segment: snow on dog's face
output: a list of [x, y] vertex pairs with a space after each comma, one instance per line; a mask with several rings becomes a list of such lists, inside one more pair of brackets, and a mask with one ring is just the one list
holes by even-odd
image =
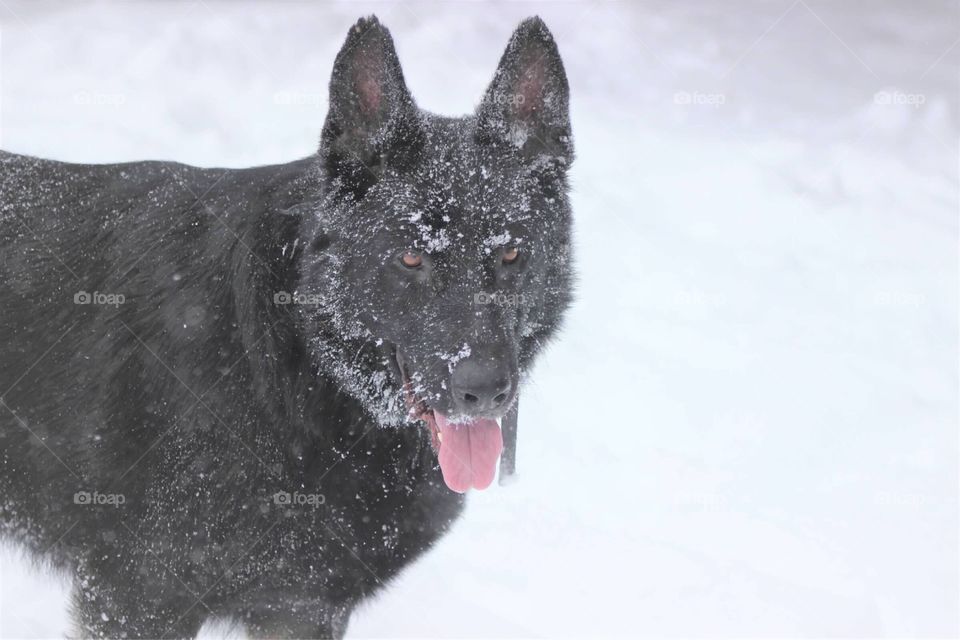
[[514, 33], [491, 84], [475, 115], [448, 119], [419, 110], [407, 90], [391, 38], [375, 18], [360, 20], [352, 29], [336, 61], [330, 87], [330, 109], [319, 150], [328, 187], [309, 232], [299, 291], [321, 301], [314, 309], [304, 308], [317, 365], [357, 396], [380, 422], [391, 425], [420, 420], [432, 429], [445, 480], [451, 489], [483, 488], [491, 483], [502, 444], [497, 421], [515, 401], [520, 378], [544, 343], [555, 332], [570, 295], [570, 215], [565, 171], [572, 159], [567, 82], [553, 38], [539, 18], [527, 19]]

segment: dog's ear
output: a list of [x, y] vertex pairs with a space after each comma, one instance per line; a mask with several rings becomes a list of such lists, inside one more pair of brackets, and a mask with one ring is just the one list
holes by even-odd
[[522, 22], [512, 35], [493, 79], [478, 109], [477, 116], [477, 137], [480, 142], [509, 143], [520, 149], [524, 157], [531, 161], [542, 157], [555, 158], [565, 164], [572, 160], [573, 152], [569, 112], [569, 88], [563, 65], [553, 37], [543, 21], [538, 17], [531, 17]]
[[334, 176], [346, 179], [355, 178], [365, 183], [378, 178], [383, 165], [391, 151], [413, 143], [418, 129], [415, 104], [406, 86], [390, 32], [373, 16], [359, 20], [351, 29], [335, 61], [329, 87], [329, 109], [322, 135], [320, 151], [326, 162], [327, 168]]

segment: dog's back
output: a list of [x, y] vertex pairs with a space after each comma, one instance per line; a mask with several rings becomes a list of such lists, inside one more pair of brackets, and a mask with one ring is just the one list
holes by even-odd
[[[133, 392], [136, 385], [145, 383], [159, 394], [170, 376], [165, 366], [190, 385], [203, 386], [191, 370], [213, 356], [211, 348], [240, 351], [240, 340], [230, 340], [224, 324], [230, 325], [232, 257], [237, 239], [204, 208], [210, 204], [222, 211], [217, 195], [226, 193], [247, 206], [233, 209], [234, 234], [249, 233], [253, 208], [243, 189], [251, 190], [250, 172], [203, 170], [170, 163], [148, 162], [108, 165], [76, 165], [3, 153], [0, 160], [0, 275], [7, 284], [0, 294], [0, 363], [0, 399], [0, 445], [5, 469], [0, 481], [6, 510], [5, 526], [17, 528], [23, 540], [38, 550], [58, 551], [52, 544], [64, 532], [77, 490], [103, 490], [119, 481], [130, 492], [139, 474], [122, 475], [162, 431], [166, 418], [187, 407], [157, 406], [149, 388]], [[141, 355], [152, 349], [158, 358], [152, 363]], [[60, 527], [39, 527], [36, 522], [61, 522]], [[168, 394], [166, 402], [174, 406], [181, 394]]]

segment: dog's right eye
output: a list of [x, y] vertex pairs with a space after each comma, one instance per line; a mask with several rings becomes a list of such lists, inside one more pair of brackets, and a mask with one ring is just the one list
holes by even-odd
[[412, 269], [420, 267], [423, 262], [422, 256], [419, 252], [408, 251], [401, 255], [401, 261], [404, 266]]

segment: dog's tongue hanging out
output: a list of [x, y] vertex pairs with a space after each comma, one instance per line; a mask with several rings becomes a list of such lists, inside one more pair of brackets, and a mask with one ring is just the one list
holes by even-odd
[[480, 418], [457, 424], [451, 424], [445, 415], [438, 412], [434, 412], [440, 443], [438, 458], [444, 480], [451, 490], [463, 493], [471, 488], [486, 489], [492, 482], [496, 474], [497, 462], [503, 447], [500, 425], [493, 419]]

